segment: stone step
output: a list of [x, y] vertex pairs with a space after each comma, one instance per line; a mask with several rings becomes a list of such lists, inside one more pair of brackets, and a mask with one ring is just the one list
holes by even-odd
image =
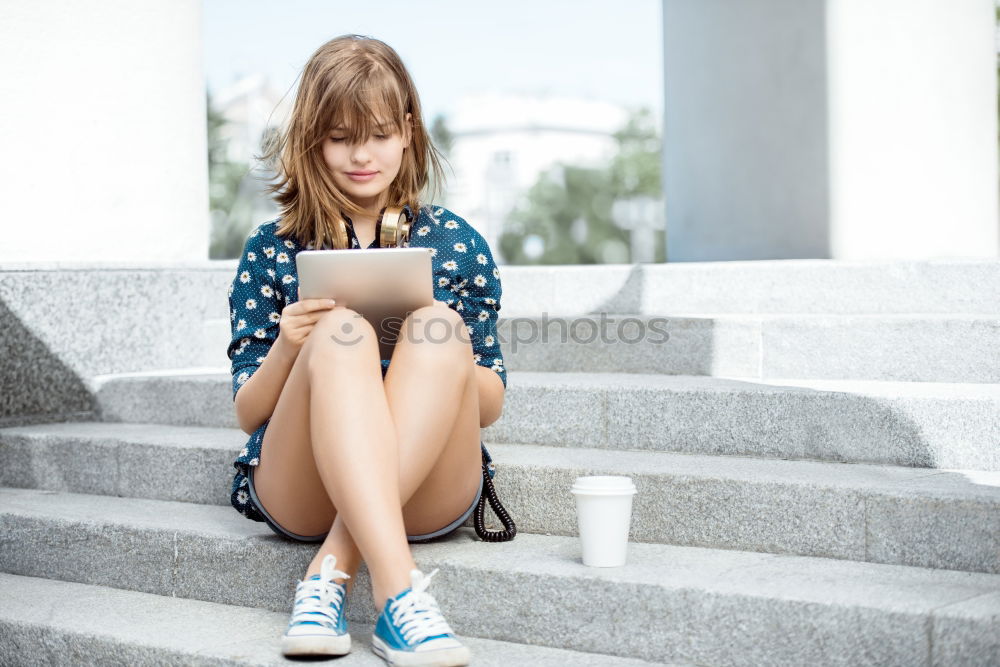
[[[0, 664], [172, 665], [186, 666], [261, 665], [288, 665], [292, 660], [281, 655], [280, 639], [287, 626], [291, 610], [291, 597], [287, 613], [34, 577], [0, 574]], [[473, 653], [472, 665], [507, 667], [512, 664], [563, 667], [568, 664], [598, 667], [643, 667], [657, 663], [625, 658], [460, 636]], [[352, 649], [349, 655], [335, 658], [337, 667], [385, 667], [385, 662], [370, 650], [373, 623], [351, 622]]]
[[491, 441], [620, 449], [634, 449], [959, 469], [1000, 470], [1000, 385], [826, 380], [717, 378], [617, 373], [519, 373], [509, 377], [503, 416], [483, 433]]
[[[1000, 384], [895, 382], [846, 380], [758, 379], [627, 373], [542, 373], [513, 371], [509, 373], [503, 416], [482, 432], [487, 441], [616, 449], [633, 449], [880, 464], [951, 469], [1000, 471]], [[237, 427], [229, 373], [163, 373], [96, 376], [92, 383], [104, 421]]]
[[[619, 568], [591, 568], [581, 565], [578, 538], [521, 533], [510, 543], [481, 543], [469, 528], [463, 528], [436, 543], [411, 545], [418, 567], [427, 572], [440, 568], [431, 588], [450, 622], [462, 635], [658, 661], [737, 665], [788, 664], [861, 665], [982, 664], [999, 650], [996, 618], [1000, 617], [1000, 575], [941, 570], [830, 559], [639, 543], [630, 543], [628, 564]], [[291, 542], [223, 507], [179, 502], [0, 488], [0, 568], [11, 574], [54, 579], [287, 613], [294, 584], [315, 553], [315, 545]], [[368, 571], [360, 567], [348, 616], [351, 621], [371, 622], [374, 616]]]
[[[1000, 473], [649, 452], [487, 443], [499, 471], [495, 480], [499, 496], [523, 532], [577, 536], [575, 501], [568, 491], [577, 476], [592, 474], [631, 475], [637, 487], [630, 537], [632, 541], [816, 556], [947, 569], [1000, 573]], [[87, 422], [0, 428], [0, 486], [230, 506], [229, 493], [234, 470], [230, 464], [247, 438], [237, 429]]]
[[[221, 356], [226, 348], [229, 311], [226, 294], [236, 270], [236, 260], [188, 263], [101, 263], [0, 266], [7, 339], [22, 341], [13, 370], [2, 377], [7, 384], [19, 388], [0, 409], [0, 419], [26, 419], [30, 415], [64, 415], [94, 410], [85, 383], [94, 376], [131, 371], [229, 365]], [[726, 314], [962, 314], [985, 318], [1000, 315], [1000, 261], [994, 260], [871, 261], [799, 260], [534, 267], [502, 266], [502, 317], [614, 313], [697, 318]], [[955, 330], [961, 342], [939, 362], [935, 354], [922, 362], [900, 351], [878, 360], [875, 350], [886, 350], [885, 344], [859, 350], [856, 358], [824, 353], [824, 346], [856, 350], [849, 331], [839, 338], [831, 332], [796, 333], [779, 363], [793, 364], [791, 370], [774, 369], [770, 354], [762, 357], [762, 370], [731, 368], [730, 363], [746, 363], [742, 352], [735, 361], [713, 354], [709, 359], [715, 375], [766, 376], [800, 375], [802, 366], [840, 375], [861, 372], [872, 378], [891, 369], [895, 377], [983, 381], [974, 375], [944, 376], [932, 373], [966, 373], [963, 351], [969, 339], [978, 350], [974, 324], [964, 323]], [[819, 354], [795, 356], [794, 341], [804, 336]], [[932, 335], [914, 332], [922, 349], [942, 349]], [[693, 373], [710, 362], [696, 352], [689, 363], [701, 363]], [[952, 332], [937, 326], [944, 339], [952, 340]], [[891, 361], [893, 356], [911, 359], [904, 363]], [[774, 351], [784, 333], [778, 328]], [[905, 337], [905, 326], [893, 339]], [[879, 338], [870, 330], [864, 338]], [[949, 371], [949, 359], [958, 360]]]
[[[698, 317], [602, 314], [567, 317], [501, 317], [497, 331], [506, 367], [512, 371], [542, 371], [658, 373], [681, 375], [878, 380], [932, 382], [1000, 382], [1000, 318], [993, 316], [959, 315], [709, 315]], [[222, 346], [218, 365], [227, 368], [229, 361]]]
[[[696, 317], [610, 313], [597, 315], [500, 317], [497, 333], [506, 368], [511, 371], [629, 372], [719, 376], [881, 380], [935, 382], [1000, 382], [1000, 355], [994, 353], [1000, 343], [1000, 317], [993, 315], [887, 315], [707, 315]], [[230, 338], [230, 322], [221, 318], [210, 325], [218, 330], [210, 347], [206, 347], [203, 365], [228, 369], [230, 362], [225, 352]]]
[[[541, 266], [500, 266], [503, 291], [501, 315], [541, 314], [560, 315], [594, 312], [694, 315], [710, 313], [1000, 313], [1000, 260], [970, 259], [894, 260], [842, 260], [814, 259], [646, 263], [629, 265]], [[235, 272], [235, 263], [229, 273], [230, 281]]]

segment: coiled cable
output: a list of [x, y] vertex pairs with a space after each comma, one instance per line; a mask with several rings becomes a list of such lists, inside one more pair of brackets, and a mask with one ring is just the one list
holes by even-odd
[[[477, 535], [483, 540], [489, 542], [511, 541], [516, 536], [516, 527], [515, 523], [501, 503], [497, 495], [492, 479], [495, 472], [495, 467], [485, 447], [481, 441], [483, 465], [484, 488], [474, 512], [474, 525]], [[491, 531], [486, 529], [484, 517], [485, 508], [487, 501], [504, 528], [503, 530]]]

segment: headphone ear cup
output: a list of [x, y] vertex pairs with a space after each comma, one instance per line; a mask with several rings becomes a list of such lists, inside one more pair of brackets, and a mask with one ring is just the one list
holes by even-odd
[[404, 204], [400, 209], [400, 213], [397, 219], [396, 245], [409, 245], [410, 239], [410, 233], [413, 228], [413, 211], [408, 204]]
[[377, 221], [376, 234], [380, 241], [380, 247], [399, 247], [408, 244], [411, 214], [406, 213], [407, 207], [394, 207], [383, 208]]
[[409, 205], [404, 205], [402, 208], [403, 218], [400, 222], [399, 226], [400, 228], [399, 239], [400, 245], [408, 245], [410, 240], [412, 229], [414, 222], [414, 215], [412, 210]]

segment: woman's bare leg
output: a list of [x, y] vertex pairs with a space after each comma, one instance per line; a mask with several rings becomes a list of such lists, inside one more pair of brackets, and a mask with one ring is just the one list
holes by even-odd
[[480, 409], [478, 378], [465, 323], [457, 312], [446, 308], [433, 307], [418, 310], [407, 324], [411, 331], [401, 331], [385, 381], [385, 392], [392, 413], [399, 445], [400, 489], [403, 515], [408, 534], [425, 534], [440, 529], [465, 512], [476, 497], [481, 476]]
[[[338, 367], [347, 375], [369, 381], [363, 386], [369, 391], [382, 385], [374, 339], [367, 355], [357, 335], [343, 335], [345, 323], [356, 333], [374, 334], [352, 312], [339, 307], [345, 316], [312, 333], [327, 332], [320, 338], [346, 355], [330, 350], [311, 366], [324, 369], [310, 380], [311, 345], [303, 346], [273, 414], [265, 439], [261, 464], [255, 472], [255, 489], [277, 522], [300, 534], [318, 534], [330, 515], [336, 517], [326, 539], [310, 566], [306, 576], [317, 571], [325, 553], [337, 554], [339, 568], [354, 575], [362, 556], [334, 501], [327, 497], [324, 517], [323, 502], [311, 505], [320, 476], [317, 466], [321, 459], [336, 467], [339, 458], [328, 450], [316, 452], [314, 466], [303, 455], [303, 441], [312, 450], [307, 427], [311, 400], [310, 385], [318, 383], [352, 388], [349, 396], [320, 402], [321, 407], [340, 404], [345, 408], [331, 412], [317, 408], [331, 426], [339, 415], [353, 415], [353, 429], [343, 435], [342, 442], [365, 437], [365, 425], [386, 423], [382, 410], [389, 409], [399, 448], [396, 507], [401, 503], [406, 533], [416, 534], [433, 531], [462, 513], [475, 496], [480, 472], [479, 435], [479, 386], [468, 340], [459, 335], [444, 335], [445, 324], [452, 324], [452, 332], [464, 331], [460, 315], [443, 308], [422, 309], [432, 330], [425, 336], [419, 310], [408, 334], [405, 326], [384, 383], [383, 400], [366, 398], [356, 382], [333, 383], [326, 369], [337, 366], [340, 356], [353, 356], [353, 362], [370, 361], [347, 373], [348, 361]], [[376, 606], [409, 584], [406, 574], [413, 563], [403, 534], [404, 559], [399, 549], [385, 561], [389, 570], [404, 570], [403, 578], [383, 584], [372, 569]], [[487, 392], [492, 402], [502, 401], [502, 393]], [[338, 344], [327, 336], [336, 333], [341, 343], [355, 341], [354, 345]], [[383, 523], [371, 521], [371, 513], [365, 509], [365, 523]], [[499, 413], [499, 405], [488, 407], [491, 414]], [[282, 447], [282, 456], [268, 456]], [[359, 413], [346, 405], [362, 406]]]
[[399, 496], [399, 460], [394, 426], [383, 388], [377, 335], [371, 325], [353, 311], [343, 308], [330, 311], [320, 318], [300, 352], [306, 354], [310, 383], [311, 438], [316, 467], [333, 504], [369, 567], [374, 599], [381, 600], [384, 595], [392, 595], [408, 587], [408, 573], [415, 565], [407, 542]]

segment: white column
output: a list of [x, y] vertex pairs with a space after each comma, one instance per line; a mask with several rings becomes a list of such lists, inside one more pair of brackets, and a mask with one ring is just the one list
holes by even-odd
[[151, 262], [207, 259], [209, 239], [204, 75], [202, 70], [201, 7], [199, 0], [104, 0], [96, 2], [5, 0], [0, 8], [0, 124], [4, 157], [0, 162], [0, 188], [3, 202], [0, 262], [97, 261]]
[[985, 0], [664, 0], [664, 175], [668, 261], [803, 258], [890, 258], [995, 257], [999, 255], [996, 85], [993, 2]]
[[992, 0], [832, 0], [828, 7], [831, 176], [832, 204], [831, 245], [834, 257], [899, 257], [912, 258], [958, 256], [994, 257], [998, 256], [997, 87], [994, 7]]

